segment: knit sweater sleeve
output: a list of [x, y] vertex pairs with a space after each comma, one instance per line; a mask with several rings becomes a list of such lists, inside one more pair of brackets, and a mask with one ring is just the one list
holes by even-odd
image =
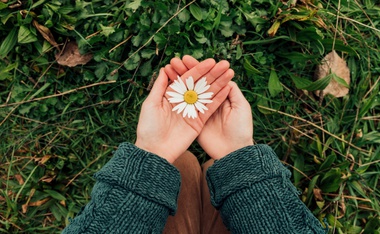
[[207, 180], [210, 191], [212, 204], [220, 210], [223, 221], [232, 233], [301, 233], [326, 233], [319, 221], [313, 215], [298, 197], [298, 192], [289, 179], [291, 174], [289, 170], [284, 167], [277, 157], [273, 150], [268, 145], [256, 145], [246, 147], [236, 151], [217, 161], [207, 170]]
[[180, 175], [178, 170], [164, 159], [158, 156], [142, 150], [129, 143], [123, 143], [119, 147], [110, 161], [98, 172], [94, 176], [97, 181], [93, 188], [91, 195], [91, 200], [70, 223], [63, 231], [62, 234], [93, 233], [161, 233], [165, 225], [168, 215], [175, 213], [177, 206], [177, 201], [180, 185]]

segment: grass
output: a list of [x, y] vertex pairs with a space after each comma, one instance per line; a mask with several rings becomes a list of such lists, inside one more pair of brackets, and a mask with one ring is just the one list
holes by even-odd
[[[0, 149], [0, 233], [58, 233], [89, 199], [94, 181], [92, 177], [112, 156], [112, 151], [123, 141], [134, 142], [139, 110], [149, 91], [151, 81], [160, 67], [168, 63], [172, 57], [190, 54], [199, 59], [210, 58], [229, 60], [236, 73], [235, 79], [251, 104], [255, 128], [254, 138], [257, 143], [269, 144], [293, 173], [292, 181], [301, 193], [301, 198], [314, 214], [329, 225], [331, 233], [380, 233], [379, 185], [380, 139], [379, 124], [380, 95], [379, 91], [380, 75], [379, 26], [380, 6], [369, 0], [353, 1], [336, 0], [306, 1], [307, 5], [299, 1], [291, 1], [286, 5], [278, 1], [266, 0], [251, 2], [245, 0], [229, 1], [139, 1], [105, 1], [95, 0], [91, 2], [50, 1], [22, 2], [21, 6], [16, 6], [17, 2], [0, 3]], [[322, 102], [316, 96], [299, 89], [294, 80], [304, 78], [312, 82], [315, 68], [333, 48], [347, 62], [351, 75], [350, 94], [342, 98], [326, 96]], [[47, 27], [61, 49], [69, 41], [76, 41], [81, 51], [93, 53], [93, 60], [86, 64], [73, 67], [60, 66], [55, 60], [57, 49], [50, 45], [33, 24], [34, 20]], [[190, 148], [203, 161], [208, 157], [195, 142]], [[279, 77], [274, 86], [267, 83], [275, 76]]]

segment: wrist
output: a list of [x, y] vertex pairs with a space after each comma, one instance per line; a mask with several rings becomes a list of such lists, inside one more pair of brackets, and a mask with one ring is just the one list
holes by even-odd
[[221, 159], [230, 154], [233, 152], [237, 151], [248, 146], [253, 146], [254, 144], [253, 139], [251, 139], [246, 141], [237, 143], [233, 145], [230, 145], [222, 150], [218, 152], [217, 153], [214, 157], [211, 157], [216, 160], [217, 160]]
[[145, 151], [149, 152], [158, 156], [166, 160], [170, 163], [172, 164], [175, 160], [177, 157], [174, 156], [165, 150], [150, 144], [145, 144], [141, 142], [138, 138], [135, 143], [135, 146]]

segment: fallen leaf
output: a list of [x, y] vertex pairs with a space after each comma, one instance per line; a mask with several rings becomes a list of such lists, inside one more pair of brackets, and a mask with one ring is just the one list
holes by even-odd
[[332, 78], [330, 82], [324, 90], [320, 94], [320, 91], [315, 91], [315, 94], [323, 98], [325, 95], [330, 94], [336, 97], [342, 97], [348, 94], [349, 88], [337, 81], [337, 79], [343, 79], [348, 86], [350, 83], [350, 71], [344, 59], [342, 59], [334, 50], [324, 57], [321, 65], [317, 66], [315, 73], [315, 79], [319, 80], [329, 75], [334, 74], [338, 78]]
[[90, 61], [92, 59], [93, 55], [91, 53], [83, 54], [85, 55], [80, 54], [77, 43], [75, 42], [70, 42], [68, 43], [67, 43], [64, 49], [61, 53], [56, 54], [55, 56], [57, 60], [58, 64], [65, 66], [74, 67], [78, 65], [83, 65]]
[[17, 180], [19, 184], [19, 185], [23, 185], [24, 183], [24, 181], [21, 175], [20, 174], [16, 174], [15, 177]]
[[32, 202], [29, 203], [29, 206], [33, 207], [40, 206], [44, 204], [48, 201], [50, 200], [50, 198], [46, 198], [38, 201]]
[[322, 195], [321, 192], [322, 192], [321, 189], [314, 188], [313, 190], [314, 198], [318, 201], [323, 201]]
[[35, 20], [33, 20], [33, 24], [36, 28], [39, 31], [46, 41], [48, 41], [51, 45], [55, 47], [59, 50], [60, 50], [58, 45], [54, 38], [54, 37], [50, 30], [46, 27], [40, 24]]

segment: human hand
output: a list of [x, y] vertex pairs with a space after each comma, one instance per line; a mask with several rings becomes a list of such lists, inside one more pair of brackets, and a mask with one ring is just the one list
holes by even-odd
[[[248, 102], [234, 81], [227, 83], [231, 88], [227, 98], [218, 109], [210, 118], [205, 125], [198, 137], [198, 141], [201, 146], [210, 157], [214, 159], [219, 159], [234, 151], [249, 145], [253, 145], [253, 126], [251, 108]], [[178, 73], [179, 75], [196, 66], [199, 62], [190, 56], [184, 56], [182, 61], [178, 58], [173, 58], [170, 64], [164, 68], [170, 79], [174, 79]]]
[[[208, 109], [204, 114], [199, 114], [198, 118], [192, 119], [183, 116], [172, 111], [172, 107], [176, 106], [168, 102], [169, 97], [166, 92], [172, 90], [168, 85], [168, 77], [164, 69], [161, 69], [158, 77], [150, 93], [147, 98], [143, 103], [137, 128], [137, 138], [135, 145], [140, 148], [164, 158], [172, 164], [187, 149], [200, 133], [206, 122], [210, 117], [218, 108], [228, 95], [230, 87], [225, 85], [234, 77], [229, 68], [226, 64], [222, 63], [215, 64], [214, 59], [207, 59], [181, 74], [183, 80], [190, 76], [196, 81], [202, 77], [206, 77], [207, 83], [212, 85], [207, 92], [212, 92], [215, 94], [212, 98], [212, 103], [206, 104]], [[178, 79], [176, 77], [172, 80]]]

